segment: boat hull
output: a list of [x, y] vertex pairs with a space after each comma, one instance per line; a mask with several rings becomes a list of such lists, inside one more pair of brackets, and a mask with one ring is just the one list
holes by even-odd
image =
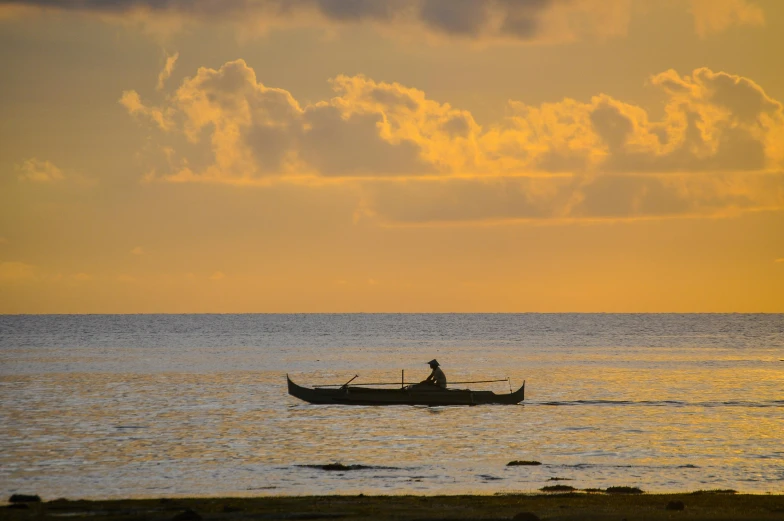
[[297, 385], [287, 376], [288, 391], [290, 395], [312, 404], [363, 405], [367, 406], [386, 405], [416, 405], [435, 406], [505, 404], [518, 404], [524, 400], [525, 382], [517, 391], [507, 394], [497, 394], [491, 391], [477, 391], [453, 389], [427, 388], [417, 387], [413, 388], [385, 389], [368, 388], [355, 386], [349, 386], [333, 389], [309, 388]]

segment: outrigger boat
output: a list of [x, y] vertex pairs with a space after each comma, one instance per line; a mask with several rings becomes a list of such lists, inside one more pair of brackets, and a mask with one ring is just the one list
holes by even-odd
[[[433, 385], [407, 385], [403, 382], [396, 384], [380, 383], [363, 385], [402, 385], [396, 389], [383, 389], [353, 385], [349, 385], [357, 376], [345, 384], [338, 386], [322, 386], [315, 388], [308, 388], [295, 384], [287, 374], [288, 394], [312, 404], [369, 405], [413, 405], [436, 406], [502, 404], [518, 404], [524, 400], [525, 383], [516, 391], [505, 394], [497, 394], [491, 391], [475, 391], [467, 389], [443, 389]], [[498, 380], [454, 383], [478, 383], [508, 381], [510, 380]], [[332, 389], [325, 387], [338, 387]]]

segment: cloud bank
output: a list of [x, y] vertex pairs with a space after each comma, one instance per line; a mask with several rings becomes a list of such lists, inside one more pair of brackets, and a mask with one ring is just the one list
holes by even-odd
[[377, 82], [364, 76], [339, 76], [331, 80], [335, 97], [304, 105], [285, 90], [264, 85], [244, 60], [235, 60], [217, 69], [201, 68], [157, 105], [146, 102], [134, 91], [125, 91], [119, 101], [132, 116], [158, 129], [162, 141], [179, 136], [197, 148], [205, 143], [212, 153], [206, 158], [180, 151], [171, 143], [163, 145], [161, 158], [147, 176], [148, 181], [206, 182], [242, 185], [352, 183], [362, 189], [361, 214], [393, 222], [412, 223], [520, 219], [571, 219], [725, 215], [732, 212], [784, 208], [784, 107], [750, 79], [704, 68], [683, 75], [671, 69], [649, 78], [650, 86], [663, 94], [662, 118], [652, 119], [644, 109], [600, 93], [587, 101], [569, 99], [535, 106], [510, 100], [507, 119], [490, 125], [480, 126], [469, 112], [429, 98], [423, 91], [396, 83]]
[[[147, 23], [178, 28], [185, 22], [201, 22], [226, 21], [239, 22], [255, 31], [262, 31], [272, 26], [291, 25], [311, 26], [326, 23], [337, 25], [368, 23], [406, 33], [419, 31], [431, 36], [478, 41], [505, 41], [549, 43], [622, 36], [626, 34], [631, 16], [631, 0], [220, 0], [69, 0], [0, 0], [0, 9], [7, 12], [52, 10], [89, 13], [117, 21]], [[683, 0], [694, 16], [696, 31], [702, 36], [722, 31], [734, 25], [759, 25], [765, 22], [762, 9], [747, 0]]]

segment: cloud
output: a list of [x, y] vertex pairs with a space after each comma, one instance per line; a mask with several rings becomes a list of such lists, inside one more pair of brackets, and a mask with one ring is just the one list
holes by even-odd
[[74, 0], [65, 2], [54, 0], [0, 0], [0, 9], [28, 9], [84, 12], [124, 23], [163, 24], [179, 28], [183, 20], [195, 22], [232, 21], [259, 29], [284, 25], [319, 25], [325, 22], [340, 26], [349, 24], [368, 23], [400, 30], [407, 33], [418, 31], [431, 36], [486, 41], [561, 42], [590, 37], [611, 37], [625, 34], [631, 11], [629, 0], [252, 0], [195, 0], [187, 2], [175, 0]]
[[65, 178], [62, 170], [49, 161], [32, 158], [24, 161], [21, 165], [17, 165], [16, 168], [19, 173], [18, 177], [20, 180], [38, 183], [47, 183], [61, 181]]
[[145, 105], [137, 92], [130, 90], [122, 93], [119, 103], [124, 106], [129, 113], [137, 117], [151, 120], [160, 128], [166, 130], [171, 127], [170, 115], [170, 111], [166, 112], [162, 109]]
[[752, 210], [784, 210], [784, 171], [774, 174], [750, 176], [739, 174], [694, 174], [686, 176], [602, 176], [587, 180], [577, 190], [578, 196], [569, 211], [569, 216], [575, 218], [639, 218], [687, 216], [692, 217], [725, 217]]
[[136, 246], [129, 252], [132, 254], [138, 256], [146, 254], [142, 246]]
[[172, 55], [167, 55], [164, 67], [159, 73], [157, 82], [156, 86], [156, 90], [163, 90], [166, 80], [170, 77], [172, 73], [177, 60], [179, 56], [179, 52], [176, 52]]
[[756, 26], [763, 25], [765, 21], [764, 13], [761, 7], [748, 0], [691, 0], [691, 10], [694, 16], [695, 30], [700, 37], [706, 37], [714, 33], [721, 32], [735, 25], [752, 25]]
[[[238, 185], [355, 183], [364, 196], [356, 215], [378, 217], [391, 221], [430, 222], [502, 219], [607, 218], [685, 215], [723, 215], [729, 212], [782, 207], [781, 171], [784, 166], [784, 108], [751, 79], [705, 68], [683, 75], [671, 69], [648, 78], [650, 87], [663, 93], [662, 116], [654, 120], [644, 108], [599, 93], [586, 102], [569, 99], [536, 105], [511, 100], [505, 119], [480, 126], [469, 112], [429, 98], [425, 92], [396, 83], [378, 82], [364, 76], [338, 76], [331, 81], [335, 97], [307, 104], [299, 102], [289, 91], [264, 85], [245, 61], [235, 60], [217, 69], [201, 68], [158, 105], [145, 104], [133, 90], [125, 92], [121, 101], [130, 114], [159, 128], [164, 158], [151, 166], [146, 177], [149, 181], [225, 183]], [[175, 136], [185, 137], [197, 149], [209, 148], [209, 157], [177, 150]]]
[[209, 278], [212, 280], [217, 281], [221, 280], [225, 278], [225, 274], [224, 273], [220, 271], [215, 271]]
[[0, 283], [11, 283], [31, 281], [36, 279], [36, 268], [32, 265], [27, 264], [20, 262], [0, 262]]
[[130, 114], [151, 121], [162, 131], [179, 131], [193, 143], [209, 141], [214, 162], [200, 166], [187, 158], [178, 160], [173, 152], [167, 152], [167, 162], [175, 165], [175, 171], [164, 177], [171, 181], [206, 181], [242, 184], [257, 181], [271, 175], [367, 176], [433, 173], [454, 168], [469, 160], [475, 145], [470, 133], [478, 127], [469, 113], [426, 99], [423, 92], [396, 84], [378, 83], [361, 76], [351, 77], [340, 76], [332, 81], [338, 97], [302, 107], [286, 90], [268, 87], [256, 81], [256, 74], [242, 59], [224, 64], [219, 70], [201, 68], [194, 77], [188, 78], [167, 100], [168, 105], [163, 107], [146, 106], [135, 91], [126, 91], [120, 100]]
[[[219, 2], [212, 0], [69, 0], [0, 0], [0, 19], [44, 11], [62, 11], [86, 13], [117, 23], [139, 25], [156, 34], [179, 30], [186, 23], [234, 22], [247, 29], [247, 33], [262, 33], [271, 27], [369, 24], [389, 29], [396, 34], [420, 33], [428, 36], [486, 42], [560, 43], [589, 38], [623, 37], [628, 30], [632, 11], [632, 0], [223, 0]], [[680, 4], [693, 14], [695, 31], [703, 38], [736, 26], [758, 26], [765, 23], [764, 10], [751, 0], [681, 0]]]
[[515, 220], [532, 220], [556, 218], [567, 206], [572, 180], [568, 178], [498, 178], [494, 179], [462, 179], [424, 180], [416, 182], [394, 183], [372, 182], [365, 185], [367, 215], [387, 223], [409, 224]]
[[511, 127], [486, 134], [487, 148], [496, 150], [505, 162], [515, 161], [521, 166], [542, 168], [549, 171], [582, 169], [629, 173], [637, 172], [754, 171], [781, 166], [784, 157], [781, 144], [784, 116], [781, 103], [769, 97], [760, 86], [747, 78], [701, 68], [683, 76], [672, 70], [652, 76], [650, 83], [665, 93], [664, 118], [653, 122], [643, 108], [603, 95], [595, 96], [587, 103], [570, 100], [534, 107], [512, 101]]
[[774, 261], [777, 263], [784, 263], [784, 258], [779, 258]]
[[534, 222], [590, 221], [690, 217], [701, 218], [733, 216], [745, 211], [784, 210], [784, 171], [774, 174], [747, 176], [739, 174], [643, 175], [627, 176], [621, 175], [579, 176], [555, 178], [513, 178], [428, 180], [400, 183], [377, 182], [365, 184], [366, 197], [364, 217], [377, 220], [388, 225], [412, 225], [462, 223], [499, 223], [511, 221]]

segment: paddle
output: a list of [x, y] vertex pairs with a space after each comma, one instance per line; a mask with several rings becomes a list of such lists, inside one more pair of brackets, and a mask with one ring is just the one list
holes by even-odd
[[350, 383], [355, 379], [358, 378], [358, 375], [355, 375], [354, 377], [340, 387], [343, 388], [347, 388]]

